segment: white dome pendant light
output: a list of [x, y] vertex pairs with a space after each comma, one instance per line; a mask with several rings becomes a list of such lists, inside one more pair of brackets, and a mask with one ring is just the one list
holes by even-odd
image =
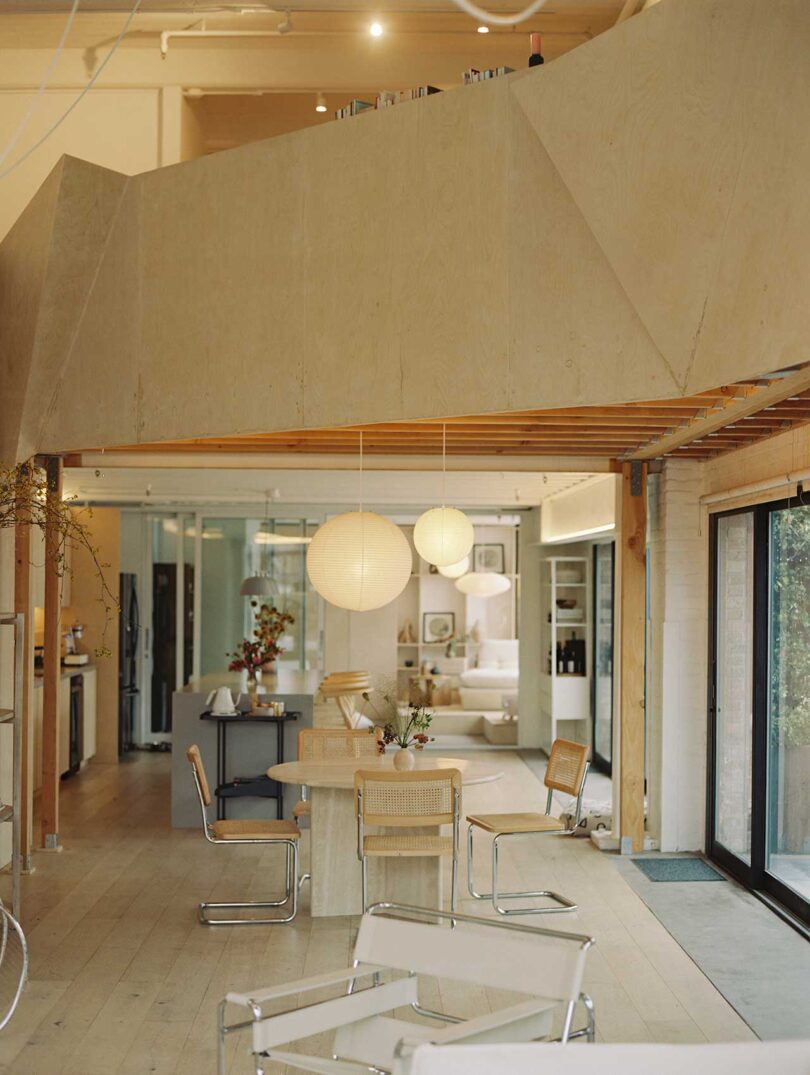
[[474, 529], [466, 515], [458, 509], [445, 506], [446, 474], [446, 425], [442, 425], [442, 507], [429, 509], [419, 517], [414, 528], [414, 543], [417, 551], [423, 559], [439, 568], [457, 564], [470, 554], [474, 540]]
[[363, 510], [362, 479], [362, 431], [360, 437], [360, 487], [359, 510], [338, 515], [324, 523], [314, 534], [308, 548], [306, 558], [307, 573], [314, 589], [330, 604], [353, 611], [370, 611], [390, 603], [404, 590], [412, 571], [412, 553], [407, 539], [399, 527], [381, 515]]
[[491, 572], [474, 572], [465, 575], [457, 580], [455, 586], [461, 592], [469, 596], [488, 598], [508, 591], [511, 587], [511, 582], [509, 578], [502, 574]]
[[446, 578], [455, 579], [459, 578], [468, 572], [470, 567], [470, 557], [466, 556], [461, 560], [454, 564], [438, 567], [439, 574]]

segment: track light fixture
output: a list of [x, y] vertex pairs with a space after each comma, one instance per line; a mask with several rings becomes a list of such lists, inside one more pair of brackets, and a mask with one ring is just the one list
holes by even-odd
[[315, 112], [324, 113], [327, 111], [327, 107], [325, 95], [322, 93], [318, 93], [316, 96]]

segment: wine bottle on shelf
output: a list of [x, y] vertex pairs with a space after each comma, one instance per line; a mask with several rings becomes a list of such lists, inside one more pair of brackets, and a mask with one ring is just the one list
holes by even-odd
[[541, 65], [545, 62], [541, 52], [541, 35], [537, 32], [530, 33], [530, 55], [528, 63], [529, 67]]
[[[565, 658], [566, 672], [569, 674], [575, 674], [576, 670], [576, 648], [573, 644], [565, 643]], [[575, 639], [575, 634], [573, 634], [573, 638]]]
[[563, 647], [562, 643], [558, 640], [557, 644], [556, 663], [557, 673], [560, 674], [564, 673], [565, 669], [565, 661]]

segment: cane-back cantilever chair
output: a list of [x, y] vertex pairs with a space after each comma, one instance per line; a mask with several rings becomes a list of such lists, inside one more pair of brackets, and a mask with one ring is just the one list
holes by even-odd
[[[201, 902], [198, 906], [198, 916], [201, 923], [211, 926], [232, 925], [269, 925], [290, 922], [296, 917], [298, 906], [299, 876], [299, 854], [298, 843], [300, 832], [295, 822], [284, 820], [243, 819], [207, 821], [207, 809], [212, 801], [208, 783], [198, 746], [192, 745], [187, 750], [187, 757], [190, 762], [201, 808], [204, 834], [207, 842], [218, 845], [278, 845], [286, 848], [285, 872], [286, 876], [285, 898], [278, 900], [235, 902]], [[292, 902], [285, 917], [217, 918], [208, 918], [208, 910], [236, 911], [242, 909], [264, 910], [268, 908], [285, 907]]]
[[17, 1008], [28, 978], [29, 963], [27, 942], [21, 926], [0, 902], [0, 1032], [8, 1025]]
[[[548, 790], [545, 813], [512, 813], [468, 816], [468, 847], [467, 874], [469, 894], [476, 899], [491, 901], [493, 907], [500, 915], [564, 913], [576, 910], [577, 905], [566, 897], [551, 891], [500, 892], [498, 870], [499, 842], [517, 835], [572, 835], [579, 825], [584, 787], [589, 767], [588, 746], [558, 738], [553, 743], [544, 779], [544, 783]], [[473, 847], [473, 828], [478, 828], [492, 835], [492, 891], [487, 893], [476, 892], [474, 880]], [[569, 829], [562, 820], [551, 815], [554, 790], [576, 797], [575, 821]], [[501, 905], [500, 900], [526, 899], [546, 898], [554, 902], [555, 906], [505, 908]]]
[[[563, 1043], [579, 1036], [594, 1041], [595, 1015], [592, 1001], [581, 992], [587, 952], [594, 942], [592, 938], [528, 925], [380, 902], [363, 915], [350, 968], [245, 993], [230, 992], [219, 1006], [219, 1074], [226, 1073], [226, 1035], [250, 1027], [257, 1075], [265, 1071], [265, 1063], [288, 1064], [291, 1069], [333, 1075], [387, 1075], [393, 1070], [407, 1073], [412, 1052], [426, 1041], [438, 1046], [549, 1040], [554, 1013], [561, 1011]], [[423, 1006], [420, 990], [422, 977], [451, 981], [523, 994], [519, 1002], [468, 1020]], [[332, 1058], [291, 1051], [292, 1042], [333, 1030]], [[225, 1023], [229, 1005], [248, 1010], [249, 1017], [236, 1023]], [[583, 1002], [588, 1020], [581, 1029], [572, 1029], [577, 1003]], [[400, 1010], [409, 1008], [432, 1023], [405, 1021]], [[336, 991], [331, 998], [310, 1002], [312, 993], [329, 989]], [[356, 987], [347, 994], [346, 984]]]
[[[376, 727], [359, 729], [303, 729], [298, 734], [298, 761], [323, 761], [370, 757], [378, 757], [382, 735], [382, 729]], [[302, 790], [302, 797], [293, 809], [293, 816], [297, 818], [309, 816], [311, 812], [311, 805], [307, 796], [307, 790], [304, 786]]]
[[[368, 857], [449, 857], [452, 861], [451, 909], [455, 910], [457, 903], [461, 777], [458, 769], [441, 769], [398, 772], [358, 771], [355, 775], [355, 797], [357, 824], [357, 852], [361, 865], [362, 903], [364, 911], [368, 905]], [[438, 827], [443, 825], [452, 825], [452, 835], [430, 834], [390, 834], [370, 835], [365, 832], [366, 826], [389, 828]]]

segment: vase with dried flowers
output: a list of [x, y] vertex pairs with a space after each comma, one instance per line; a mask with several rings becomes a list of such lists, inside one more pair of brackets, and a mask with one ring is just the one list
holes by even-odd
[[254, 609], [255, 626], [252, 637], [243, 639], [234, 652], [227, 655], [231, 658], [228, 667], [229, 671], [246, 671], [248, 678], [247, 689], [255, 708], [258, 696], [258, 682], [263, 671], [271, 674], [275, 671], [277, 658], [283, 651], [280, 639], [286, 628], [295, 622], [291, 614], [264, 603], [260, 605], [255, 600], [250, 603]]
[[382, 729], [382, 737], [379, 748], [380, 753], [384, 754], [388, 745], [396, 745], [398, 749], [393, 756], [393, 763], [396, 770], [405, 771], [413, 769], [415, 765], [415, 757], [414, 750], [422, 750], [427, 743], [435, 741], [428, 733], [432, 722], [433, 714], [425, 705], [413, 701], [402, 707], [398, 702], [395, 689], [384, 688], [371, 692], [363, 692], [362, 698], [370, 707], [375, 721]]

